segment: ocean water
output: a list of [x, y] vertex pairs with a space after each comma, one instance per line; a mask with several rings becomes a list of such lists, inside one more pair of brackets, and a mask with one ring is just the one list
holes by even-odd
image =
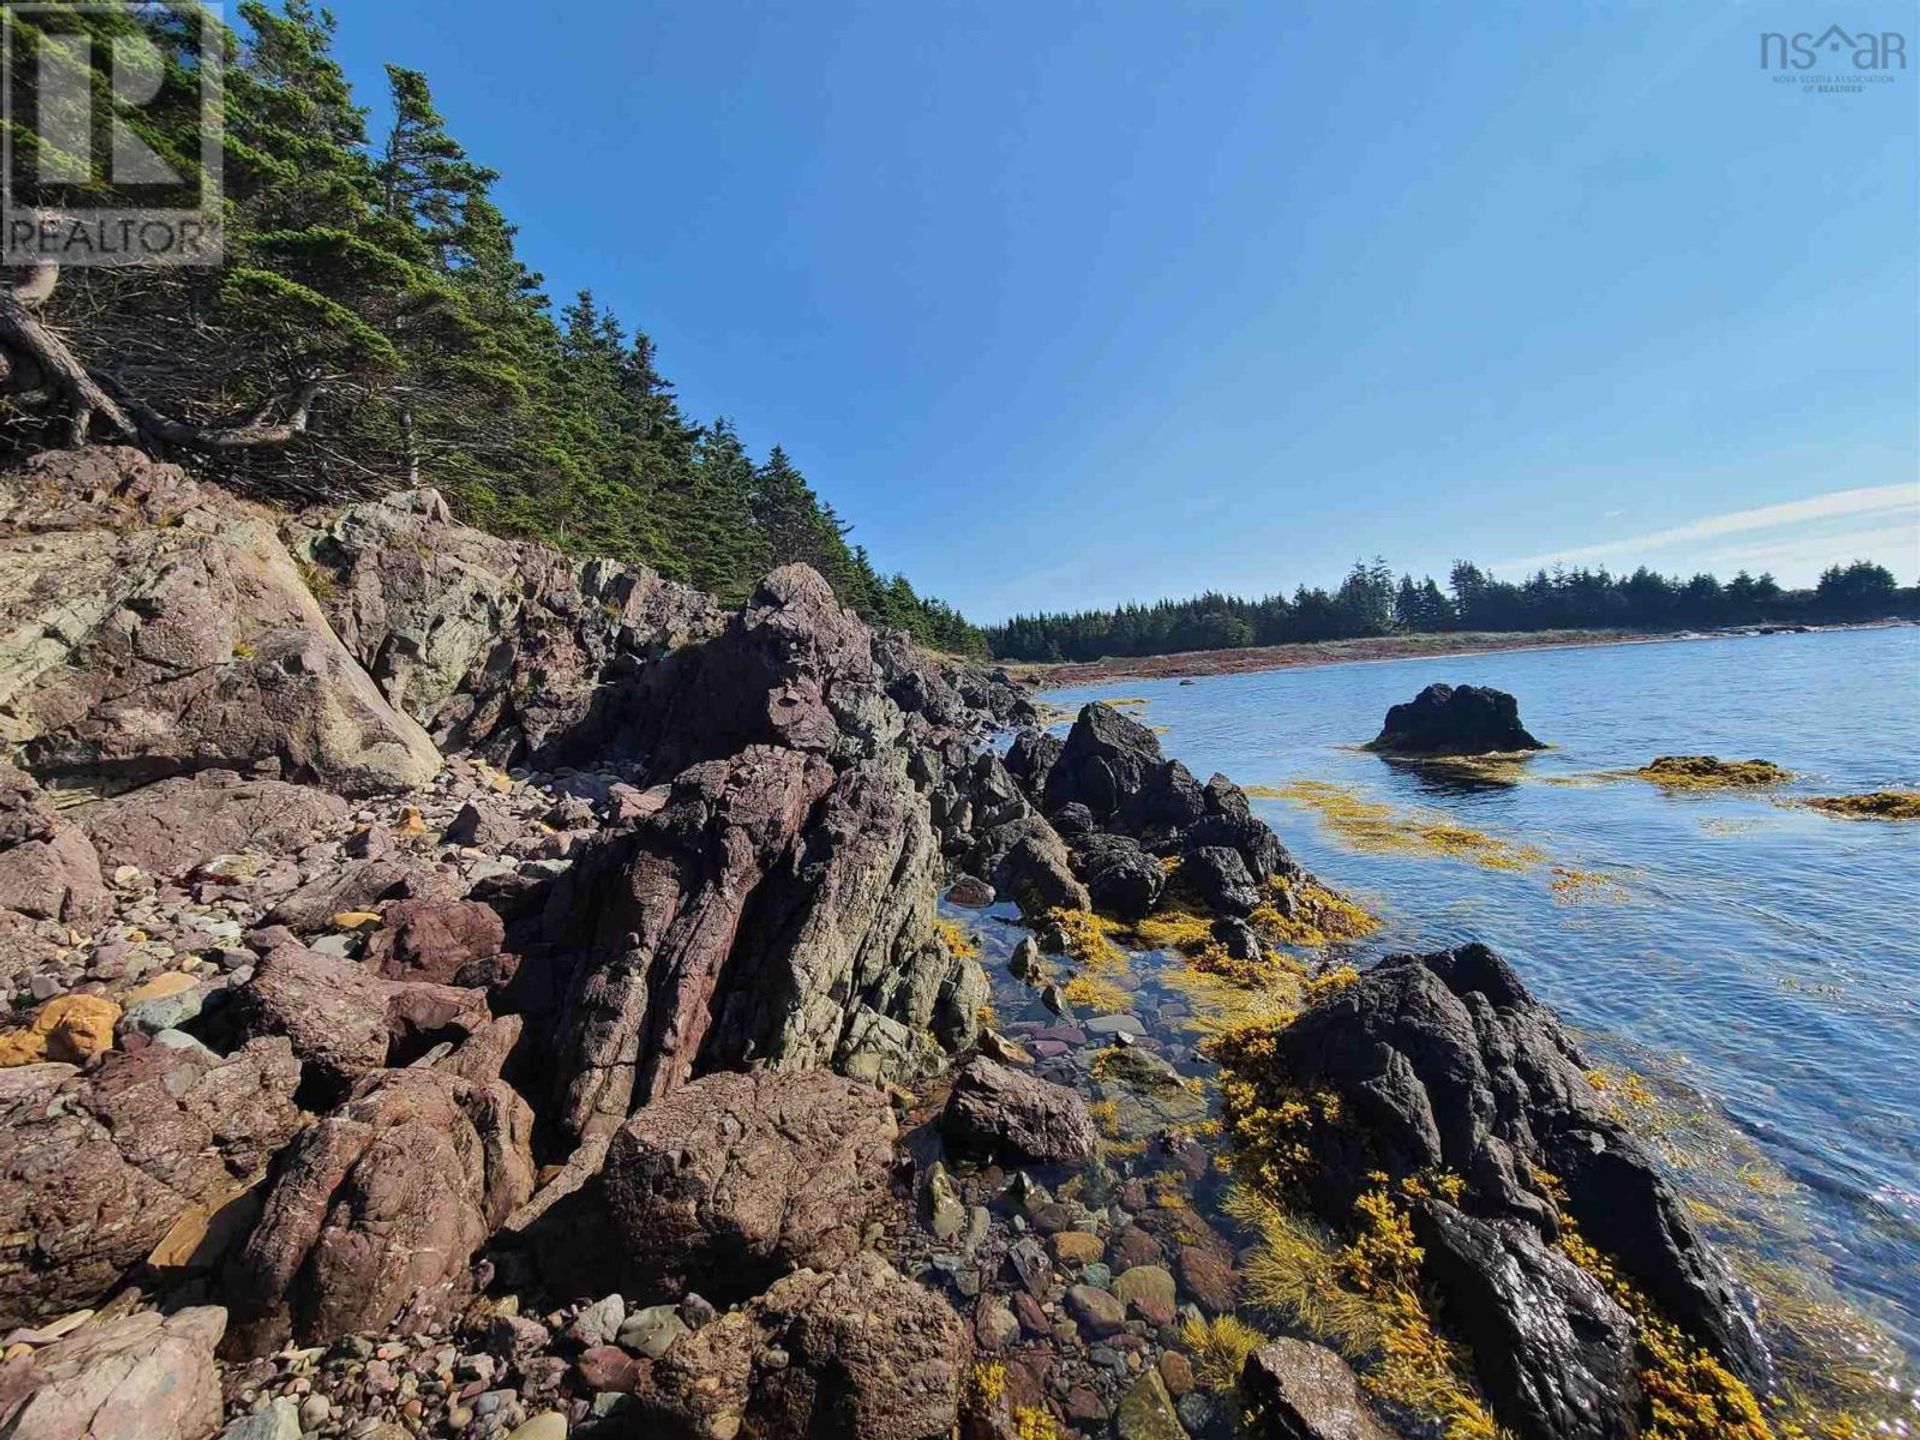
[[[1385, 926], [1351, 958], [1479, 940], [1499, 949], [1576, 1030], [1590, 1060], [1645, 1079], [1662, 1148], [1699, 1213], [1753, 1275], [1776, 1277], [1760, 1291], [1789, 1329], [1803, 1320], [1790, 1306], [1836, 1297], [1875, 1320], [1894, 1352], [1845, 1339], [1891, 1385], [1909, 1386], [1920, 1343], [1920, 824], [1840, 820], [1784, 802], [1800, 796], [1920, 786], [1920, 629], [1900, 628], [1381, 662], [1179, 681], [1123, 681], [1044, 697], [1070, 710], [1091, 699], [1145, 700], [1126, 712], [1159, 729], [1164, 749], [1203, 778], [1220, 770], [1250, 789], [1317, 782], [1400, 815], [1440, 816], [1526, 850], [1517, 870], [1490, 869], [1458, 857], [1382, 853], [1342, 836], [1313, 805], [1268, 798], [1254, 803], [1304, 864], [1381, 915]], [[1518, 696], [1524, 723], [1553, 748], [1523, 763], [1511, 783], [1486, 783], [1388, 761], [1354, 747], [1375, 735], [1387, 708], [1433, 681], [1497, 686]], [[1796, 774], [1779, 793], [1670, 794], [1620, 773], [1672, 752], [1770, 758]]]

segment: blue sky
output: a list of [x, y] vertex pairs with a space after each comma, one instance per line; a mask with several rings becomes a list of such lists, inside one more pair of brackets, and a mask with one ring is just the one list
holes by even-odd
[[1876, 2], [1870, 14], [1800, 3], [1072, 3], [585, 3], [540, 7], [495, 0], [341, 0], [340, 52], [365, 100], [377, 98], [385, 60], [422, 68], [469, 152], [504, 173], [499, 197], [558, 298], [584, 285], [652, 334], [690, 412], [730, 415], [755, 453], [781, 442], [880, 562], [987, 621], [1018, 611], [1334, 581], [1360, 554], [1439, 574], [1460, 555], [1507, 572], [1557, 557], [1671, 569], [1765, 567], [1798, 584], [1831, 560], [1870, 555], [1911, 583], [1920, 571], [1920, 67], [1859, 95], [1806, 94], [1759, 71], [1760, 32], [1822, 30], [1835, 18], [1905, 33], [1910, 65], [1920, 66], [1920, 4]]

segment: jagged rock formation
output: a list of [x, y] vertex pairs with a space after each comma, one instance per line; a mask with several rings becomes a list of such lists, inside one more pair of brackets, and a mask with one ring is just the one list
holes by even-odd
[[637, 566], [572, 561], [548, 547], [512, 542], [454, 523], [442, 498], [433, 490], [415, 490], [329, 512], [306, 512], [283, 523], [287, 546], [307, 565], [332, 628], [393, 704], [425, 726], [441, 748], [468, 750], [499, 763], [551, 763], [555, 744], [581, 749], [577, 735], [614, 667], [641, 663], [718, 632], [725, 617], [710, 597]]
[[1546, 748], [1520, 724], [1515, 696], [1489, 687], [1434, 685], [1425, 687], [1414, 700], [1390, 707], [1381, 733], [1367, 746], [1371, 749], [1397, 754], [1436, 756], [1463, 756], [1536, 750]]
[[16, 976], [57, 945], [69, 928], [91, 928], [110, 914], [111, 904], [96, 856], [85, 835], [61, 817], [32, 778], [0, 760], [0, 977]]
[[56, 1062], [0, 1070], [0, 1312], [0, 1327], [26, 1324], [95, 1302], [139, 1266], [189, 1207], [218, 1208], [265, 1170], [270, 1157], [292, 1139], [304, 1119], [292, 1101], [300, 1070], [285, 1041], [263, 1040], [246, 1045], [224, 1061], [205, 1053], [151, 1045], [135, 1054], [111, 1053], [90, 1073]]
[[1333, 1223], [1344, 1224], [1381, 1173], [1391, 1182], [1449, 1173], [1465, 1183], [1457, 1205], [1431, 1192], [1409, 1201], [1414, 1236], [1426, 1254], [1421, 1273], [1467, 1330], [1481, 1381], [1501, 1418], [1523, 1436], [1609, 1439], [1637, 1434], [1633, 1323], [1608, 1292], [1553, 1244], [1568, 1220], [1673, 1321], [1749, 1381], [1765, 1383], [1766, 1351], [1725, 1262], [1704, 1239], [1649, 1155], [1599, 1103], [1578, 1053], [1551, 1012], [1532, 998], [1505, 961], [1481, 945], [1387, 958], [1277, 1032], [1260, 1081], [1295, 1093], [1337, 1096], [1342, 1121], [1319, 1132], [1301, 1183], [1313, 1204]]
[[576, 1140], [617, 1127], [629, 1111], [698, 1075], [754, 1063], [789, 1070], [870, 1060], [863, 1073], [903, 1078], [926, 1064], [900, 1033], [930, 1031], [952, 1049], [971, 1039], [986, 985], [973, 960], [949, 954], [932, 927], [940, 875], [927, 798], [911, 779], [906, 717], [882, 692], [866, 633], [812, 572], [790, 567], [771, 576], [744, 612], [712, 640], [676, 653], [650, 683], [651, 705], [624, 723], [618, 743], [648, 758], [649, 774], [672, 776], [630, 832], [605, 838], [585, 851], [548, 903], [547, 941], [558, 952], [576, 956], [554, 1040], [558, 1123]]
[[531, 1109], [497, 1077], [469, 1078], [446, 1069], [380, 1070], [362, 1080], [342, 1107], [305, 1132], [283, 1160], [262, 1214], [233, 1266], [226, 1288], [235, 1312], [237, 1350], [255, 1355], [283, 1342], [290, 1331], [306, 1344], [387, 1326], [405, 1305], [422, 1303], [425, 1293], [463, 1278], [472, 1255], [532, 1192]]
[[1222, 775], [1201, 785], [1180, 762], [1166, 759], [1153, 732], [1107, 704], [1085, 705], [1064, 742], [1034, 729], [1017, 733], [1004, 757], [980, 755], [936, 787], [932, 799], [943, 851], [966, 873], [984, 878], [1034, 919], [1053, 909], [1097, 909], [1131, 921], [1150, 915], [1169, 896], [1167, 862], [1179, 861], [1180, 883], [1196, 903], [1215, 912], [1241, 916], [1268, 902], [1292, 919], [1292, 888], [1312, 881], [1266, 824], [1253, 815], [1245, 792]]

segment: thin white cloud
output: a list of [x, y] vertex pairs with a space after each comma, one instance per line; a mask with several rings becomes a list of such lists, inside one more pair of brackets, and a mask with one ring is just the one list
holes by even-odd
[[1870, 515], [1887, 517], [1884, 524], [1912, 524], [1920, 522], [1920, 484], [1895, 484], [1844, 490], [1793, 501], [1707, 517], [1669, 529], [1504, 562], [1493, 569], [1532, 569], [1557, 563], [1577, 563], [1623, 556], [1638, 559], [1649, 552], [1667, 550], [1712, 539], [1796, 525], [1805, 526], [1847, 517]]

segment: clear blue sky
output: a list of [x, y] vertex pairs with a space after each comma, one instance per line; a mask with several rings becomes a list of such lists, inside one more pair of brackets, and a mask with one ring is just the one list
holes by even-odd
[[[1920, 5], [1901, 0], [1860, 11], [1795, 3], [1085, 3], [740, 3], [736, 0], [531, 5], [495, 0], [340, 0], [341, 53], [365, 101], [379, 98], [385, 60], [422, 68], [469, 152], [505, 173], [499, 196], [557, 298], [585, 285], [652, 336], [692, 415], [730, 415], [755, 453], [781, 442], [877, 559], [985, 621], [1023, 610], [1335, 581], [1359, 554], [1439, 574], [1459, 555], [1503, 571], [1560, 556], [1668, 569], [1764, 567], [1803, 583], [1827, 560], [1869, 555], [1912, 582], [1920, 560]], [[1905, 32], [1910, 69], [1864, 95], [1809, 95], [1759, 72], [1759, 32], [1821, 30], [1834, 18]]]

